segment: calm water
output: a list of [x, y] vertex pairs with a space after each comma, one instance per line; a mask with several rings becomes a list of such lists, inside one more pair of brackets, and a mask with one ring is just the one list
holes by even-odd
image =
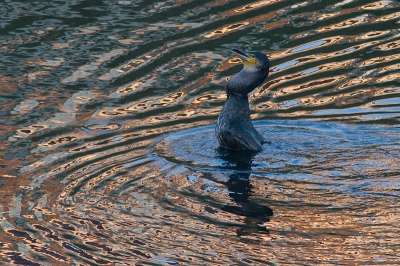
[[[1, 16], [0, 25], [0, 120], [1, 126], [0, 177], [0, 252], [1, 264], [44, 265], [273, 265], [388, 265], [400, 262], [400, 174], [398, 161], [400, 154], [400, 4], [397, 0], [293, 1], [286, 0], [256, 1], [192, 1], [188, 0], [148, 1], [4, 1], [0, 3]], [[241, 69], [239, 60], [229, 51], [233, 48], [260, 50], [268, 54], [272, 63], [272, 71], [266, 82], [250, 96], [255, 125], [269, 141], [262, 153], [230, 153], [219, 149], [212, 129], [225, 98], [224, 87], [225, 82]]]

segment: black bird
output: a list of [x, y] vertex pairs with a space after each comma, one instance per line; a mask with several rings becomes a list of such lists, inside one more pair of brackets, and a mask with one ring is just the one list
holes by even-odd
[[225, 88], [227, 95], [227, 99], [218, 118], [215, 130], [220, 146], [228, 149], [239, 150], [262, 151], [262, 145], [265, 141], [263, 137], [254, 127], [250, 119], [250, 110], [248, 100], [248, 94], [261, 84], [265, 80], [269, 73], [269, 69], [270, 63], [268, 57], [264, 54], [258, 51], [241, 51], [236, 48], [231, 50], [238, 55], [242, 61], [244, 65], [243, 69], [226, 84]]

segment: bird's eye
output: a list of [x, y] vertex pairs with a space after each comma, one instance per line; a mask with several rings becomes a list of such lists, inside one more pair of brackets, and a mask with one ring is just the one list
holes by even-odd
[[255, 55], [254, 54], [250, 54], [251, 59], [252, 58], [255, 58]]

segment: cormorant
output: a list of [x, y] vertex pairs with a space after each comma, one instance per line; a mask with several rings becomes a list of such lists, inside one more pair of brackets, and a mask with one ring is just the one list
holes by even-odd
[[250, 119], [250, 111], [248, 99], [248, 94], [263, 82], [269, 74], [269, 68], [270, 64], [267, 56], [259, 51], [241, 51], [236, 48], [231, 50], [238, 55], [242, 61], [244, 65], [243, 69], [235, 76], [228, 81], [225, 87], [227, 98], [225, 103], [218, 118], [215, 130], [220, 146], [229, 149], [238, 150], [262, 151], [262, 144], [266, 141], [263, 137], [254, 127]]

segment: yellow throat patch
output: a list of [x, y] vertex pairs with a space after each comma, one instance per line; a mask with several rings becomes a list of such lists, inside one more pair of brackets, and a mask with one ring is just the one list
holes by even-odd
[[251, 55], [251, 58], [247, 60], [247, 59], [240, 57], [240, 58], [245, 66], [251, 66], [255, 64], [256, 63], [256, 59], [255, 57]]

